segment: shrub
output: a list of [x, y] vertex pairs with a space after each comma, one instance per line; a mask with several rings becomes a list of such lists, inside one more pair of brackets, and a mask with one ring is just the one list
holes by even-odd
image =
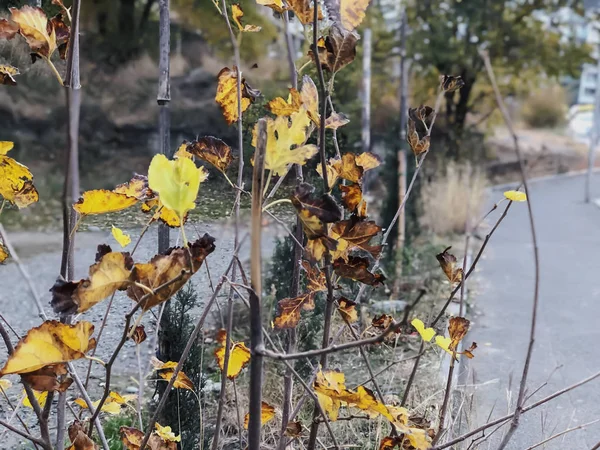
[[567, 108], [564, 90], [559, 86], [552, 86], [546, 88], [540, 89], [531, 93], [524, 103], [521, 112], [522, 118], [527, 125], [532, 128], [553, 128], [564, 124]]

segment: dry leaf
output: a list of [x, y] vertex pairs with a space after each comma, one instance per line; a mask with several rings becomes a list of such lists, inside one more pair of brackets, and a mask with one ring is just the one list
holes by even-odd
[[257, 0], [257, 4], [266, 6], [270, 8], [279, 13], [282, 13], [287, 9], [282, 0]]
[[466, 83], [462, 80], [461, 76], [441, 75], [439, 78], [441, 87], [444, 91], [448, 92], [452, 92], [457, 90], [463, 87]]
[[[302, 183], [296, 188], [295, 193], [291, 196], [291, 200], [303, 225], [304, 231], [309, 239], [314, 239], [324, 237], [328, 240], [331, 241], [327, 236], [327, 224], [335, 222], [342, 218], [342, 213], [341, 209], [334, 199], [328, 194], [324, 194], [319, 198], [313, 198], [314, 187], [306, 183]], [[335, 247], [335, 242], [330, 243]]]
[[227, 169], [233, 160], [231, 149], [225, 142], [220, 139], [210, 136], [205, 136], [188, 144], [185, 149], [188, 153], [197, 157], [202, 160], [211, 164], [220, 171], [223, 172]]
[[182, 271], [186, 271], [179, 281], [172, 283], [168, 286], [161, 289], [146, 299], [142, 310], [146, 311], [167, 300], [178, 291], [201, 266], [205, 258], [215, 250], [214, 238], [207, 234], [185, 247], [176, 247], [170, 248], [163, 254], [156, 255], [147, 263], [138, 263], [133, 266], [131, 281], [146, 286], [146, 290], [132, 283], [127, 290], [127, 294], [133, 301], [138, 301], [148, 293], [148, 289], [154, 290], [181, 275]]
[[339, 22], [347, 30], [354, 30], [361, 24], [365, 16], [366, 9], [369, 6], [370, 0], [326, 0], [325, 5], [330, 19], [335, 22]]
[[180, 158], [173, 160], [169, 160], [165, 155], [159, 154], [154, 156], [151, 162], [148, 173], [148, 180], [150, 189], [158, 194], [163, 205], [177, 213], [181, 221], [188, 211], [195, 208], [195, 201], [198, 194], [200, 183], [206, 180], [207, 176], [206, 172], [203, 167], [198, 168], [192, 160], [185, 158]]
[[92, 440], [86, 433], [83, 428], [82, 424], [76, 419], [68, 428], [68, 432], [69, 438], [71, 442], [71, 446], [68, 450], [95, 450], [99, 448], [96, 445]]
[[302, 424], [298, 421], [294, 421], [296, 422], [290, 422], [289, 421], [287, 425], [286, 424], [285, 435], [293, 438], [298, 438], [301, 436], [302, 430]]
[[[174, 370], [177, 365], [177, 363], [173, 361], [169, 361], [164, 363], [156, 358], [153, 357], [151, 361], [153, 365], [159, 376], [169, 382], [173, 376]], [[194, 384], [184, 372], [180, 370], [173, 385], [175, 388], [179, 388], [194, 391]]]
[[172, 431], [170, 426], [161, 426], [160, 424], [156, 423], [155, 424], [156, 434], [164, 440], [166, 441], [175, 442], [181, 442], [181, 438], [179, 435], [175, 435]]
[[13, 86], [17, 85], [16, 81], [13, 77], [20, 74], [19, 69], [16, 68], [10, 65], [0, 65], [0, 85], [9, 85]]
[[302, 105], [302, 101], [300, 93], [294, 88], [289, 89], [290, 92], [287, 100], [281, 97], [275, 98], [269, 102], [266, 106], [272, 113], [278, 116], [289, 116], [298, 111]]
[[374, 274], [368, 271], [369, 264], [369, 260], [366, 258], [354, 256], [349, 256], [346, 262], [343, 258], [336, 259], [333, 264], [334, 271], [339, 276], [345, 278], [349, 278], [371, 286], [377, 286], [385, 281], [385, 276], [382, 274]]
[[[261, 405], [261, 426], [272, 420], [275, 416], [275, 408], [262, 400]], [[244, 418], [244, 429], [248, 430], [250, 415], [251, 414], [247, 413]]]
[[390, 326], [394, 323], [394, 319], [392, 316], [385, 314], [380, 315], [382, 316], [377, 316], [372, 319], [372, 321], [371, 325], [375, 328], [382, 330], [384, 330]]
[[33, 176], [27, 167], [19, 163], [6, 155], [12, 149], [14, 144], [8, 141], [0, 141], [0, 195], [6, 200], [14, 204], [19, 208], [24, 208], [39, 200], [39, 195], [33, 184]]
[[350, 122], [350, 121], [346, 115], [342, 113], [333, 113], [325, 120], [325, 128], [336, 130], [340, 127], [345, 125]]
[[436, 255], [436, 259], [437, 259], [441, 267], [448, 279], [452, 283], [461, 283], [463, 276], [463, 268], [456, 268], [457, 261], [456, 257], [448, 252], [451, 248], [451, 246], [445, 249], [442, 253]]
[[346, 322], [353, 323], [358, 321], [358, 313], [356, 309], [356, 303], [342, 296], [338, 301], [339, 306], [338, 310]]
[[[356, 47], [359, 37], [357, 33], [353, 31], [349, 31], [345, 29], [336, 22], [330, 27], [328, 36], [318, 44], [319, 61], [323, 69], [333, 73], [337, 72], [354, 60], [356, 56]], [[316, 59], [312, 50], [308, 53], [313, 59]]]
[[121, 246], [121, 247], [125, 247], [131, 243], [131, 239], [129, 235], [124, 233], [121, 229], [117, 228], [113, 224], [111, 232], [113, 237]]
[[[164, 206], [160, 201], [160, 199], [154, 198], [147, 201], [141, 205], [141, 210], [145, 213], [151, 212], [155, 208], [153, 217], [152, 221], [160, 220], [167, 225], [172, 228], [179, 228], [181, 225], [181, 220], [176, 212]], [[187, 219], [187, 213], [184, 218], [183, 223], [186, 223]]]
[[30, 329], [25, 337], [20, 340], [12, 354], [0, 372], [0, 377], [10, 374], [22, 374], [35, 371], [45, 366], [67, 362], [84, 357], [87, 352], [95, 347], [96, 343], [95, 339], [89, 339], [95, 329], [91, 323], [84, 321], [71, 325], [64, 324], [57, 321], [49, 320], [44, 322], [38, 327]]
[[[309, 136], [308, 131], [309, 131], [310, 119], [305, 108], [301, 107], [299, 111], [291, 114], [289, 118], [285, 116], [278, 116], [274, 119], [270, 118], [266, 118], [267, 126], [267, 145], [265, 157], [265, 169], [271, 171], [273, 175], [284, 176], [288, 171], [289, 167], [293, 164], [303, 165], [318, 152], [318, 148], [313, 144], [304, 145]], [[257, 143], [258, 123], [253, 130], [252, 146], [256, 147]]]
[[357, 217], [362, 218], [367, 217], [367, 203], [363, 198], [361, 186], [357, 183], [353, 183], [349, 185], [340, 185], [339, 187], [342, 193], [342, 201], [344, 205], [350, 212], [354, 213]]
[[25, 5], [21, 9], [9, 8], [12, 22], [16, 23], [19, 28], [19, 32], [25, 39], [33, 52], [47, 59], [49, 59], [57, 48], [56, 35], [52, 22], [49, 23], [47, 16], [41, 8]]
[[132, 335], [132, 338], [134, 342], [138, 345], [145, 341], [147, 337], [147, 334], [146, 334], [144, 325], [139, 325], [138, 327], [137, 325]]
[[244, 13], [240, 5], [235, 3], [231, 5], [232, 12], [232, 16], [234, 23], [238, 26], [239, 31], [244, 32], [257, 32], [261, 30], [261, 26], [251, 25], [242, 25], [241, 20], [244, 15]]
[[4, 244], [0, 237], [0, 264], [5, 262], [10, 256], [10, 254], [7, 247]]
[[304, 75], [302, 79], [302, 87], [300, 93], [301, 102], [306, 109], [308, 115], [311, 120], [317, 127], [320, 126], [319, 99], [317, 87], [309, 75]]
[[69, 388], [73, 381], [71, 378], [65, 376], [68, 372], [65, 364], [55, 364], [45, 366], [35, 371], [26, 373], [21, 375], [22, 380], [30, 385], [35, 390], [40, 392], [49, 391], [47, 392], [53, 391], [64, 392]]
[[407, 140], [415, 156], [418, 156], [428, 151], [430, 146], [430, 138], [428, 135], [420, 136], [416, 129], [416, 125], [415, 121], [410, 118], [408, 120]]
[[[250, 351], [243, 342], [235, 342], [231, 341], [230, 353], [229, 355], [227, 375], [228, 379], [233, 379], [238, 376], [241, 371], [250, 361], [251, 355]], [[222, 328], [218, 333], [216, 339], [219, 346], [214, 352], [219, 368], [223, 371], [224, 367], [226, 336], [226, 331]]]
[[127, 208], [137, 203], [137, 198], [102, 189], [83, 192], [82, 197], [72, 206], [80, 215], [93, 215], [119, 211]]
[[450, 350], [455, 351], [458, 345], [468, 332], [470, 321], [462, 317], [452, 317], [449, 321], [449, 325], [448, 327], [451, 340], [449, 347]]
[[133, 260], [128, 252], [112, 252], [110, 247], [105, 245], [99, 245], [95, 263], [89, 269], [89, 277], [81, 280], [68, 282], [59, 277], [51, 289], [52, 295], [51, 304], [55, 312], [65, 315], [84, 312], [114, 293], [118, 290], [125, 290], [129, 286]]
[[[303, 25], [312, 24], [314, 20], [314, 15], [313, 2], [310, 0], [286, 0], [290, 8]], [[318, 19], [322, 21], [323, 17], [320, 7], [319, 6]]]
[[340, 258], [348, 260], [350, 251], [357, 249], [363, 250], [369, 253], [376, 259], [381, 252], [381, 245], [369, 245], [370, 240], [382, 230], [374, 221], [361, 221], [354, 217], [349, 219], [337, 222], [332, 226], [329, 236], [338, 242], [336, 249], [331, 252], [333, 261]]
[[[126, 450], [139, 450], [145, 433], [134, 428], [126, 427], [121, 427], [119, 431], [120, 431], [121, 440]], [[157, 432], [153, 432], [150, 436], [146, 450], [177, 450], [177, 442], [173, 441], [167, 441], [160, 437]]]
[[114, 193], [126, 195], [126, 196], [135, 198], [138, 200], [145, 200], [150, 197], [153, 197], [154, 195], [148, 188], [148, 179], [145, 175], [135, 174], [133, 178], [129, 181], [125, 183], [117, 185], [113, 191]]
[[[218, 82], [217, 91], [215, 99], [221, 108], [226, 121], [230, 125], [238, 120], [237, 82], [238, 71], [235, 65], [232, 70], [226, 67], [221, 70], [218, 75]], [[241, 80], [241, 111], [244, 112], [255, 100], [261, 93], [253, 89], [247, 84], [243, 77]]]

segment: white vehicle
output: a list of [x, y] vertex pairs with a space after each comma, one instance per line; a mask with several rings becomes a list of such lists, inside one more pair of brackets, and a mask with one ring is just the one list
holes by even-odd
[[590, 134], [593, 126], [594, 105], [590, 104], [584, 104], [580, 105], [575, 105], [570, 108], [567, 116], [568, 124], [568, 129], [569, 135], [579, 142], [588, 143], [590, 138]]

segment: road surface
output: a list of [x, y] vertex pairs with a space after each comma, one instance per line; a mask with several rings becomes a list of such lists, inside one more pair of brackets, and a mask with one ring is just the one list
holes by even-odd
[[[531, 399], [529, 404], [600, 370], [600, 242], [600, 208], [594, 204], [583, 204], [584, 176], [564, 176], [531, 182], [530, 195], [536, 224], [541, 265], [539, 313], [535, 345], [527, 386], [530, 394], [547, 382]], [[475, 303], [472, 330], [467, 340], [479, 343], [475, 358], [468, 364], [469, 374], [461, 377], [463, 383], [474, 384], [477, 408], [473, 418], [476, 424], [486, 423], [491, 410], [492, 419], [508, 414], [507, 398], [515, 403], [529, 336], [534, 283], [534, 264], [527, 210], [525, 203], [515, 203], [493, 237], [479, 267], [472, 295]], [[563, 430], [600, 418], [600, 378], [590, 383], [523, 415], [520, 426], [507, 449], [523, 450]], [[588, 450], [600, 441], [600, 422], [581, 430], [575, 431], [548, 443], [543, 449]], [[504, 427], [477, 449], [496, 448]], [[600, 173], [593, 178], [592, 193], [600, 198]], [[501, 199], [503, 188], [494, 188], [491, 195], [491, 201]], [[498, 215], [489, 221], [494, 224]]]

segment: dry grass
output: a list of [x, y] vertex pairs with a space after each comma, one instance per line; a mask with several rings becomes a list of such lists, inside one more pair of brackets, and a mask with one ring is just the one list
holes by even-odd
[[472, 223], [480, 217], [485, 199], [485, 189], [487, 185], [487, 181], [483, 173], [479, 169], [474, 169], [469, 165], [458, 165], [451, 162], [447, 167], [444, 175], [424, 184], [421, 193], [421, 199], [422, 214], [420, 218], [421, 226], [438, 235], [446, 235], [464, 232], [467, 219]]

